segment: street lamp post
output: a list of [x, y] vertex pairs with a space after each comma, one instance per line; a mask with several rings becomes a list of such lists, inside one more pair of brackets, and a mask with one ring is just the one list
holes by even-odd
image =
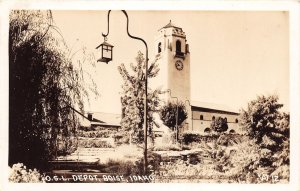
[[[188, 110], [192, 112], [190, 113], [191, 117], [191, 122], [192, 130], [193, 132], [193, 112], [191, 111], [193, 110]], [[191, 109], [192, 109], [191, 106], [191, 104], [189, 100], [185, 100], [185, 106], [187, 102], [188, 103]]]
[[[129, 19], [126, 11], [122, 9], [122, 11], [125, 15], [127, 19], [127, 33], [129, 37], [138, 40], [142, 41], [145, 46], [146, 51], [145, 70], [145, 90], [144, 109], [144, 172], [146, 175], [147, 171], [147, 133], [148, 129], [147, 116], [148, 112], [147, 103], [147, 98], [148, 78], [148, 47], [146, 42], [141, 38], [134, 36], [132, 36], [129, 32]], [[104, 42], [97, 47], [96, 49], [101, 48], [101, 54], [102, 54], [101, 58], [96, 61], [98, 61], [107, 63], [112, 60], [112, 52], [113, 46], [108, 43], [107, 42], [107, 37], [109, 33], [109, 18], [111, 10], [110, 11], [109, 9], [107, 19], [108, 17], [108, 27], [107, 34], [101, 33], [104, 38]]]

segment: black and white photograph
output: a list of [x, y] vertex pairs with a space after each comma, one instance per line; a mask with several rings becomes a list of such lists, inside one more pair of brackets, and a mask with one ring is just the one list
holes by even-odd
[[7, 53], [8, 84], [7, 135], [7, 180], [10, 184], [21, 183], [82, 183], [88, 185], [92, 183], [141, 183], [145, 184], [160, 183], [188, 183], [228, 185], [289, 185], [294, 182], [291, 166], [291, 130], [298, 127], [295, 111], [298, 101], [294, 99], [293, 84], [300, 82], [290, 77], [294, 75], [291, 60], [291, 14], [289, 10], [231, 10], [165, 9], [102, 9], [16, 8], [7, 10]]

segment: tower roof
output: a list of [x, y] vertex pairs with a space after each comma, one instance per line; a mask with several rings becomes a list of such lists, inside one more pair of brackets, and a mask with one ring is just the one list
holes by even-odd
[[181, 28], [174, 25], [171, 21], [170, 19], [170, 22], [166, 25], [160, 29], [160, 30], [164, 28], [177, 28], [181, 29]]

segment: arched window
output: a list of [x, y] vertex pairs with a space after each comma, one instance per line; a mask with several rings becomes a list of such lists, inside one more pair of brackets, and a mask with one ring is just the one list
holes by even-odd
[[161, 51], [161, 42], [159, 42], [158, 45], [158, 53], [162, 52]]
[[215, 116], [213, 116], [212, 118], [213, 122], [215, 120]]
[[234, 134], [235, 132], [234, 128], [233, 130], [232, 128], [229, 132], [230, 134]]
[[176, 42], [176, 52], [181, 52], [181, 42], [182, 41], [178, 40]]
[[225, 116], [224, 120], [227, 124], [227, 118]]
[[203, 120], [203, 115], [200, 115], [200, 120]]
[[210, 133], [211, 132], [211, 128], [208, 127], [204, 129], [204, 133]]
[[235, 119], [235, 122], [238, 123], [238, 119]]

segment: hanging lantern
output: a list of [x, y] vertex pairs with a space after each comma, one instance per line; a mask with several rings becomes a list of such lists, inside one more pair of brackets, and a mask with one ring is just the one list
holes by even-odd
[[96, 49], [101, 48], [101, 57], [96, 61], [99, 62], [105, 62], [107, 65], [109, 61], [112, 61], [113, 46], [111, 44], [107, 43], [107, 38], [104, 38], [104, 42], [98, 46], [97, 45]]

